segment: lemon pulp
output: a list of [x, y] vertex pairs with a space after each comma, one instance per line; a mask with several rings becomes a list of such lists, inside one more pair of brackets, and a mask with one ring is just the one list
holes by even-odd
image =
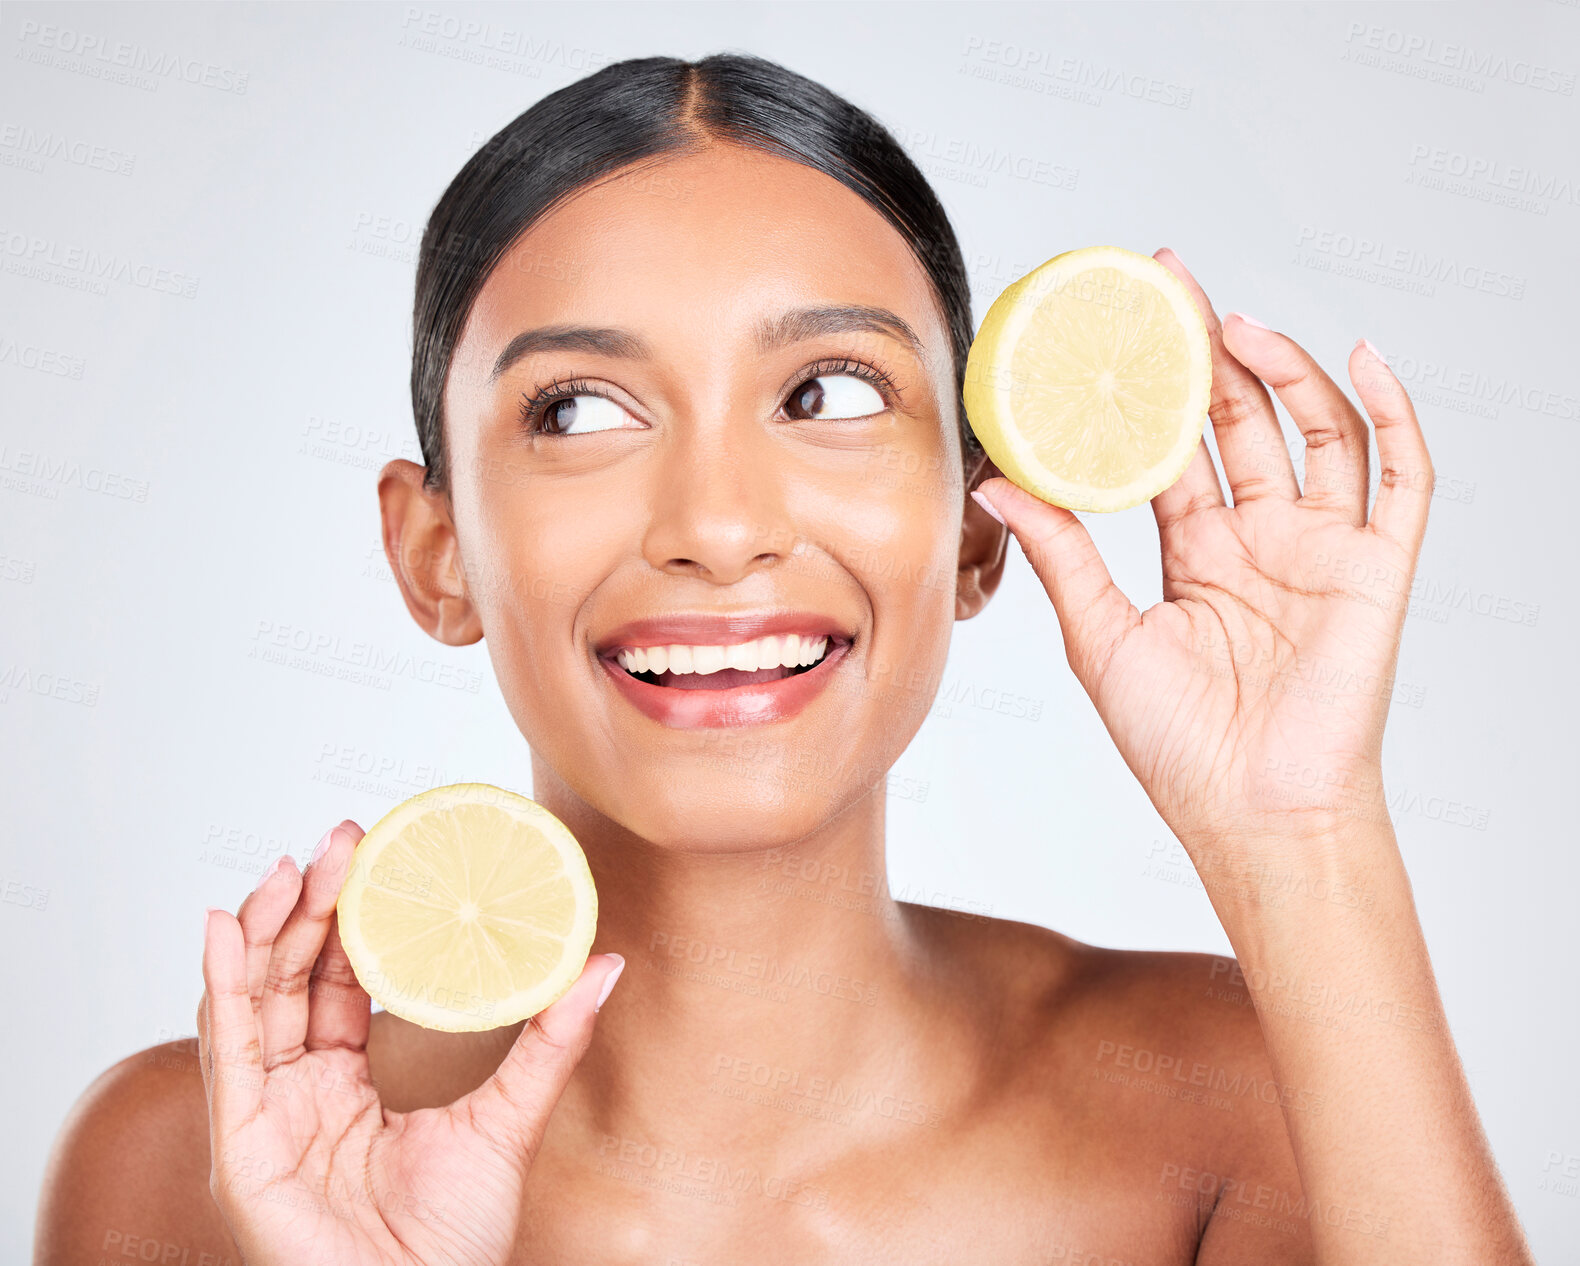
[[394, 807], [359, 842], [337, 905], [341, 940], [360, 984], [386, 1010], [425, 1027], [453, 1031], [488, 1029], [522, 1020], [548, 1006], [576, 982], [590, 950], [596, 928], [597, 894], [583, 852], [565, 825], [535, 801], [486, 784], [457, 784], [431, 789]]
[[1188, 465], [1202, 434], [1211, 388], [1211, 353], [1205, 323], [1183, 283], [1153, 258], [1110, 246], [1097, 246], [1057, 255], [1006, 289], [990, 308], [968, 356], [964, 397], [971, 425], [993, 462], [1011, 480], [1042, 499], [1074, 510], [1113, 511], [1147, 501], [1175, 481]]

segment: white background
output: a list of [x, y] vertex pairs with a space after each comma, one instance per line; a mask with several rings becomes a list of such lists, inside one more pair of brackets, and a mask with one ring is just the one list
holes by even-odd
[[[1554, 1177], [1580, 1150], [1575, 973], [1574, 739], [1574, 479], [1580, 411], [1576, 358], [1580, 9], [1571, 3], [1484, 6], [958, 7], [843, 4], [825, 7], [7, 6], [0, 27], [1, 284], [0, 721], [5, 737], [0, 946], [7, 972], [0, 1260], [22, 1260], [49, 1141], [88, 1080], [124, 1055], [192, 1029], [203, 907], [236, 904], [279, 850], [303, 858], [325, 828], [348, 814], [366, 823], [423, 785], [466, 778], [528, 789], [528, 756], [495, 688], [483, 645], [455, 651], [427, 641], [405, 613], [379, 552], [374, 472], [390, 456], [416, 456], [407, 385], [414, 253], [426, 213], [470, 151], [536, 99], [610, 60], [742, 49], [775, 58], [850, 97], [893, 128], [934, 181], [972, 263], [976, 317], [1007, 283], [1060, 250], [1095, 243], [1176, 248], [1222, 310], [1243, 309], [1300, 339], [1338, 381], [1357, 335], [1377, 342], [1415, 392], [1440, 475], [1385, 751], [1395, 818], [1450, 1017], [1500, 1163], [1540, 1257], [1557, 1262], [1580, 1250], [1580, 1197]], [[889, 865], [896, 894], [1036, 922], [1106, 946], [1223, 950], [1227, 944], [1202, 893], [1064, 665], [1052, 609], [1014, 546], [1003, 590], [982, 618], [958, 627], [940, 703], [895, 772]], [[260, 631], [287, 626], [339, 642], [313, 659], [332, 670], [367, 643], [481, 683], [475, 694], [404, 675], [361, 685], [255, 659]], [[1159, 591], [1153, 516], [1141, 508], [1091, 524], [1117, 578], [1139, 602]], [[104, 77], [120, 41], [144, 69], [131, 83]], [[131, 267], [96, 283], [83, 252]]]

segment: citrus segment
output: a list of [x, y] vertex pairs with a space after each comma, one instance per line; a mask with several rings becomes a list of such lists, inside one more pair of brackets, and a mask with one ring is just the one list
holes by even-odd
[[997, 467], [1011, 480], [1042, 499], [1075, 510], [1114, 511], [1147, 501], [1181, 476], [1201, 439], [1211, 388], [1211, 350], [1206, 328], [1196, 305], [1180, 280], [1153, 258], [1110, 246], [1097, 246], [1059, 254], [1007, 288], [991, 306], [969, 353], [964, 394], [970, 424]]
[[378, 821], [359, 842], [337, 905], [341, 940], [360, 984], [386, 1010], [425, 1027], [450, 1031], [489, 1029], [522, 1020], [546, 1008], [575, 982], [592, 947], [597, 915], [596, 891], [584, 854], [566, 826], [532, 800], [486, 784], [455, 784], [429, 790], [400, 804]]

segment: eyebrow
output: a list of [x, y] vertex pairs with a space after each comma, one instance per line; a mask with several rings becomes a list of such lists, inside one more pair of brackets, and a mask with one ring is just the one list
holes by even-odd
[[[853, 332], [879, 333], [903, 343], [920, 359], [926, 358], [919, 338], [908, 323], [888, 309], [863, 305], [831, 305], [797, 309], [760, 322], [757, 331], [758, 348], [764, 353], [821, 336]], [[633, 333], [615, 328], [561, 325], [526, 331], [513, 338], [496, 360], [490, 379], [496, 379], [520, 359], [542, 351], [575, 350], [624, 359], [651, 359], [653, 354], [649, 343]]]

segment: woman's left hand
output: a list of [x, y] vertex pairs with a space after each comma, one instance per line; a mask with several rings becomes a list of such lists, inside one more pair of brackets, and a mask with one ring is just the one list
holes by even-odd
[[[1069, 661], [1132, 771], [1187, 850], [1222, 849], [1234, 861], [1254, 862], [1266, 844], [1327, 838], [1353, 818], [1387, 822], [1380, 778], [1381, 736], [1392, 694], [1396, 655], [1434, 484], [1433, 466], [1407, 392], [1369, 345], [1358, 342], [1349, 359], [1349, 375], [1376, 430], [1381, 486], [1369, 515], [1368, 426], [1341, 390], [1294, 340], [1233, 314], [1221, 325], [1201, 287], [1166, 248], [1155, 256], [1192, 291], [1209, 329], [1214, 363], [1209, 416], [1234, 504], [1227, 505], [1205, 440], [1183, 478], [1152, 500], [1161, 540], [1164, 600], [1141, 614], [1117, 588], [1081, 520], [996, 476], [981, 485], [1016, 537], [1056, 607]], [[1273, 388], [1306, 439], [1305, 488], [1300, 487], [1265, 384]]]

